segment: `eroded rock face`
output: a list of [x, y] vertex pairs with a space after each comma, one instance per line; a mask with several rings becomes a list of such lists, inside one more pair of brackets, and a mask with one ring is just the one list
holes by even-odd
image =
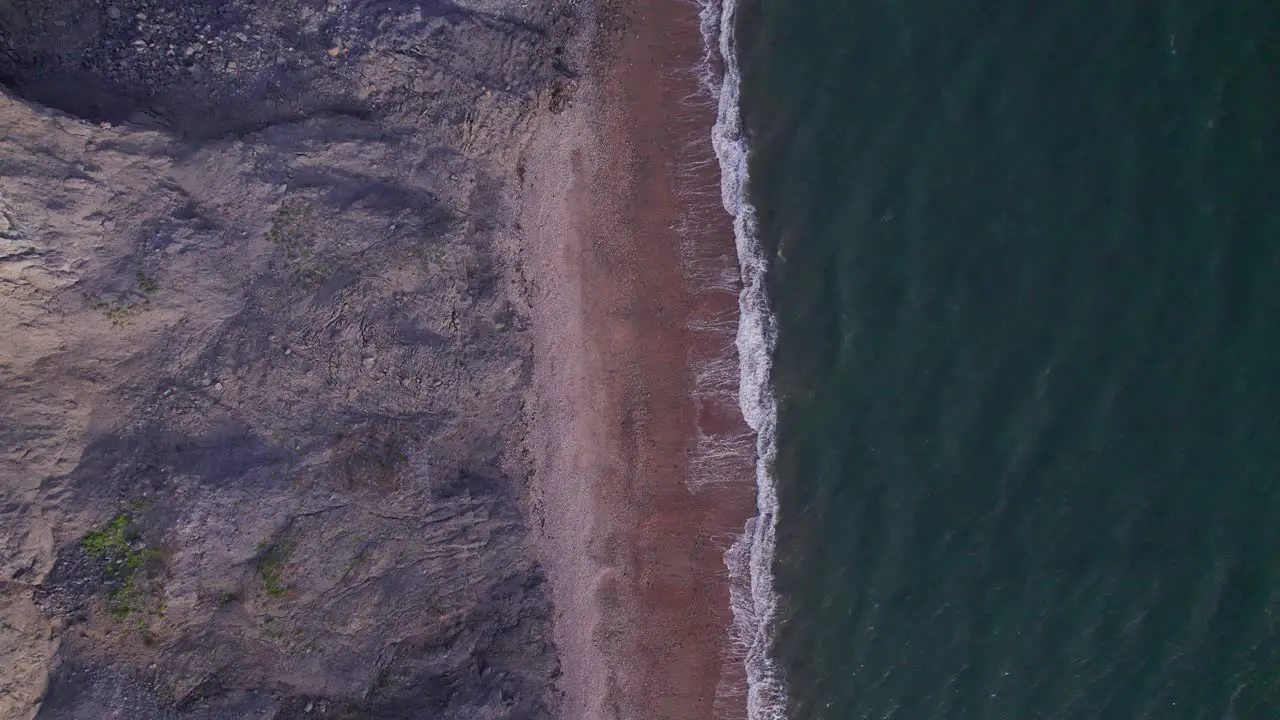
[[319, 717], [539, 718], [554, 714], [556, 668], [545, 579], [529, 550], [524, 502], [523, 395], [531, 368], [511, 203], [519, 154], [531, 114], [554, 110], [572, 86], [564, 50], [578, 21], [558, 2], [124, 1], [0, 2], [0, 202], [0, 616], [0, 667], [0, 717], [248, 718]]

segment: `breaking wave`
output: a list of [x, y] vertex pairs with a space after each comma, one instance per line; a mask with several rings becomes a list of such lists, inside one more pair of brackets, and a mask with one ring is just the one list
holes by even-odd
[[782, 675], [771, 654], [778, 599], [772, 583], [778, 509], [774, 468], [776, 453], [776, 402], [771, 381], [771, 364], [776, 335], [775, 319], [769, 306], [765, 284], [767, 262], [757, 234], [754, 210], [747, 200], [748, 150], [739, 107], [740, 78], [734, 36], [737, 0], [700, 0], [699, 23], [705, 51], [700, 77], [703, 87], [717, 100], [717, 115], [711, 136], [720, 168], [721, 203], [733, 219], [741, 286], [738, 298], [739, 316], [735, 341], [738, 359], [738, 404], [747, 423], [755, 433], [756, 516], [747, 521], [744, 531], [724, 555], [730, 578], [735, 640], [746, 665], [748, 720], [782, 720], [785, 716], [785, 690]]

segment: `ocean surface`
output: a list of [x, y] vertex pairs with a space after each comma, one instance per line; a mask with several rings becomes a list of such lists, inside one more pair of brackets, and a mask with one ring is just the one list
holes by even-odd
[[[764, 479], [777, 485], [776, 551], [771, 517], [755, 527], [756, 558], [772, 561], [747, 600], [769, 624], [762, 636], [771, 652], [756, 659], [757, 718], [1280, 718], [1280, 3], [1217, 0], [1054, 3], [882, 0], [739, 0], [736, 54], [749, 162], [736, 166], [733, 108], [722, 107], [718, 147], [726, 168], [750, 169], [738, 229], [767, 263], [768, 308], [739, 336], [739, 348], [771, 349], [773, 397], [777, 397], [776, 461], [765, 445]], [[770, 398], [743, 399], [772, 436]], [[730, 172], [727, 205], [745, 178]]]

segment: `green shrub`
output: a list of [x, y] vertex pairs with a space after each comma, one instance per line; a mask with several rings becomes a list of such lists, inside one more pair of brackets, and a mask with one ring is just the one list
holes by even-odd
[[257, 570], [265, 592], [272, 597], [281, 597], [287, 594], [289, 590], [284, 581], [284, 566], [291, 553], [291, 548], [287, 543], [282, 541], [268, 546], [259, 558]]
[[158, 603], [150, 594], [142, 591], [139, 586], [145, 582], [144, 569], [148, 560], [154, 556], [154, 552], [143, 544], [129, 514], [121, 513], [100, 529], [88, 533], [81, 539], [81, 545], [92, 558], [99, 563], [102, 573], [109, 585], [109, 605], [112, 613], [122, 617], [137, 613], [157, 611]]
[[137, 283], [139, 290], [148, 295], [154, 294], [160, 287], [155, 279], [150, 277], [140, 270], [137, 274]]

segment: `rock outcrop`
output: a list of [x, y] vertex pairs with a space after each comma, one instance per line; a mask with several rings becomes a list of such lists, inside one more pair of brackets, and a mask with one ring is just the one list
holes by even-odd
[[551, 639], [549, 593], [529, 546], [523, 401], [531, 360], [512, 197], [531, 117], [566, 103], [575, 85], [567, 59], [577, 23], [572, 6], [552, 0], [397, 1], [315, 0], [0, 0], [0, 263], [0, 718], [544, 718], [555, 713], [558, 663]]

